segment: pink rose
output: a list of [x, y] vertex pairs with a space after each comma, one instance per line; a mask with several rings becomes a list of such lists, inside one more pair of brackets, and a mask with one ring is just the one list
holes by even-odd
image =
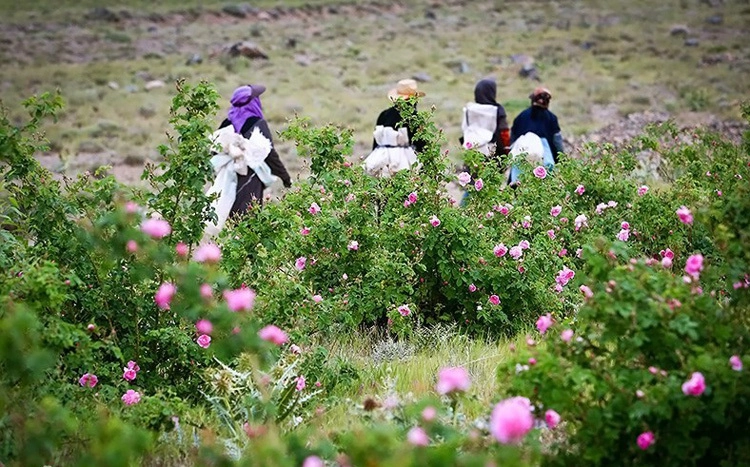
[[739, 356], [738, 355], [734, 355], [730, 357], [729, 361], [731, 368], [735, 371], [740, 371], [743, 369], [743, 365], [741, 360]]
[[268, 325], [261, 329], [258, 334], [261, 339], [278, 345], [288, 342], [288, 337], [282, 330], [277, 327], [273, 325]]
[[621, 229], [628, 230], [630, 229], [630, 224], [628, 222], [624, 221], [621, 224]]
[[414, 427], [410, 429], [407, 435], [407, 440], [411, 445], [416, 446], [427, 446], [429, 443], [429, 439], [425, 431], [420, 427]]
[[298, 345], [294, 344], [290, 345], [290, 350], [292, 354], [297, 355], [301, 355], [302, 351], [302, 350]]
[[570, 329], [567, 329], [561, 332], [561, 341], [562, 339], [565, 343], [570, 342], [574, 334], [574, 331]]
[[438, 393], [442, 395], [449, 394], [456, 392], [464, 392], [468, 390], [470, 386], [470, 380], [469, 375], [466, 369], [462, 367], [447, 367], [441, 369], [438, 374], [438, 381], [435, 388]]
[[126, 381], [131, 381], [135, 380], [137, 376], [137, 372], [134, 369], [125, 367], [127, 368], [124, 368], [123, 379], [128, 380]]
[[408, 196], [407, 198], [410, 204], [414, 204], [417, 202], [418, 198], [418, 196], [416, 192], [411, 192]]
[[189, 249], [187, 245], [183, 242], [179, 242], [175, 247], [175, 251], [179, 257], [185, 257], [188, 253]]
[[703, 269], [703, 263], [704, 257], [700, 254], [696, 254], [689, 257], [686, 263], [685, 272], [694, 278], [698, 279], [700, 273]]
[[476, 191], [480, 191], [483, 187], [484, 185], [482, 179], [477, 179], [474, 184], [474, 187]]
[[616, 235], [617, 239], [624, 242], [628, 240], [629, 238], [629, 234], [630, 234], [629, 230], [623, 229]]
[[211, 285], [206, 283], [203, 283], [200, 287], [200, 294], [203, 298], [207, 299], [211, 299], [213, 296], [213, 291]]
[[556, 283], [562, 286], [565, 286], [571, 280], [575, 277], [575, 272], [566, 266], [564, 266], [562, 270], [558, 271], [558, 274], [555, 279]]
[[428, 406], [423, 409], [423, 410], [421, 414], [422, 419], [427, 422], [431, 422], [432, 421], [436, 418], [437, 414], [437, 410], [433, 407], [432, 406]]
[[171, 228], [170, 224], [166, 221], [162, 219], [154, 218], [150, 218], [143, 221], [141, 225], [141, 230], [146, 234], [153, 238], [158, 239], [165, 237], [171, 233]]
[[441, 223], [441, 222], [437, 216], [433, 215], [429, 220], [430, 224], [434, 227], [438, 227]]
[[129, 214], [133, 214], [136, 213], [139, 208], [138, 204], [132, 201], [128, 201], [125, 205], [125, 212]]
[[550, 239], [554, 239], [555, 237], [555, 231], [551, 229], [547, 231], [547, 234]]
[[545, 421], [550, 429], [554, 429], [561, 421], [561, 416], [554, 410], [550, 409], [545, 412]]
[[579, 288], [579, 290], [583, 293], [585, 298], [589, 299], [593, 297], [594, 295], [593, 291], [587, 286], [582, 284]]
[[531, 227], [531, 220], [530, 216], [525, 216], [523, 220], [522, 219], [522, 224], [521, 224], [523, 228], [527, 229]]
[[646, 194], [649, 190], [648, 186], [642, 185], [644, 186], [640, 186], [637, 190], [637, 194], [640, 196], [642, 196]]
[[661, 265], [665, 268], [671, 268], [671, 267], [673, 263], [672, 259], [668, 257], [664, 257], [661, 261]]
[[308, 210], [309, 213], [313, 215], [315, 215], [320, 212], [321, 212], [321, 208], [320, 207], [317, 203], [313, 202], [310, 206]]
[[459, 184], [463, 187], [467, 185], [471, 180], [471, 176], [469, 173], [465, 172], [461, 172], [458, 176], [458, 180]]
[[129, 406], [138, 403], [141, 399], [141, 395], [139, 392], [129, 389], [121, 398], [124, 403]]
[[255, 291], [246, 287], [242, 287], [234, 290], [224, 290], [223, 295], [229, 309], [234, 312], [245, 311], [249, 311], [253, 308], [256, 295]]
[[490, 420], [490, 432], [500, 443], [507, 444], [512, 444], [520, 442], [533, 427], [533, 420], [530, 403], [527, 398], [519, 397], [514, 397], [502, 401], [494, 407]]
[[474, 292], [478, 289], [477, 288], [473, 283], [468, 286], [468, 290], [473, 293]]
[[311, 231], [309, 227], [303, 226], [301, 230], [300, 229], [300, 234], [304, 236], [308, 235]]
[[530, 244], [529, 241], [525, 240], [521, 240], [518, 245], [522, 250], [525, 250], [530, 248]]
[[648, 432], [644, 432], [639, 435], [637, 439], [637, 444], [640, 449], [645, 450], [649, 448], [655, 442], [655, 438], [653, 432], [649, 431]]
[[307, 258], [303, 256], [298, 258], [297, 258], [295, 262], [295, 266], [297, 270], [301, 271], [305, 269], [306, 265]]
[[587, 222], [588, 218], [583, 214], [581, 214], [576, 217], [574, 221], [575, 226], [575, 230], [578, 231], [584, 226], [588, 226]]
[[493, 248], [493, 252], [496, 257], [502, 257], [508, 252], [508, 248], [502, 243], [497, 245]]
[[523, 255], [523, 251], [521, 247], [519, 246], [514, 246], [510, 248], [509, 253], [512, 258], [516, 260], [517, 260]]
[[203, 334], [211, 334], [213, 330], [213, 326], [211, 322], [210, 321], [205, 319], [201, 319], [196, 322], [195, 327], [197, 332]]
[[693, 218], [692, 214], [688, 208], [684, 206], [681, 206], [680, 208], [676, 210], [676, 213], [679, 219], [682, 223], [687, 224], [689, 225], [693, 223]]
[[296, 378], [296, 390], [298, 391], [302, 391], [306, 386], [306, 380], [304, 376], [301, 375]]
[[553, 322], [550, 313], [548, 313], [539, 317], [536, 323], [536, 326], [540, 333], [543, 334], [547, 331], [548, 328], [552, 326]]
[[312, 298], [315, 303], [319, 303], [323, 301], [323, 299], [321, 295], [317, 294], [314, 294]]
[[84, 387], [90, 387], [92, 388], [96, 386], [98, 382], [98, 377], [93, 374], [87, 373], [83, 375], [82, 375], [80, 379], [79, 380], [79, 384]]
[[359, 247], [358, 241], [354, 240], [352, 240], [348, 245], [347, 249], [348, 248], [351, 251], [356, 251], [360, 248]]
[[691, 378], [682, 385], [682, 390], [685, 395], [694, 396], [698, 396], [702, 395], [706, 388], [704, 376], [699, 372], [695, 372], [691, 374]]
[[135, 371], [136, 372], [140, 371], [140, 368], [136, 362], [131, 360], [132, 361], [128, 361], [127, 366], [128, 369], [131, 369]]
[[134, 253], [138, 251], [138, 246], [137, 242], [133, 240], [129, 240], [126, 244], [126, 251], [130, 253]]
[[496, 295], [494, 294], [489, 297], [489, 301], [491, 304], [496, 306], [500, 304], [500, 298]]
[[211, 342], [211, 338], [209, 335], [205, 334], [201, 334], [197, 339], [196, 341], [199, 346], [203, 348], [207, 348], [209, 347]]
[[668, 248], [665, 250], [660, 251], [661, 256], [664, 257], [674, 260], [674, 252], [670, 249]]
[[505, 216], [508, 216], [510, 211], [512, 208], [512, 206], [507, 204], [502, 206], [501, 206], [499, 210], [500, 213]]
[[411, 312], [410, 307], [409, 309], [408, 305], [402, 305], [397, 308], [397, 309], [399, 313], [403, 316], [408, 316]]
[[176, 290], [175, 286], [170, 283], [166, 282], [161, 284], [154, 296], [154, 300], [158, 307], [163, 310], [166, 310], [170, 308], [170, 304], [175, 294]]
[[209, 243], [201, 246], [195, 251], [194, 258], [196, 262], [203, 263], [218, 263], [221, 258], [221, 251], [219, 247], [213, 243]]
[[556, 217], [561, 213], [562, 209], [562, 207], [558, 205], [551, 207], [550, 214], [551, 216]]
[[308, 456], [303, 462], [302, 467], [325, 467], [325, 465], [322, 459], [317, 456]]
[[533, 173], [537, 178], [542, 179], [546, 178], [547, 174], [547, 173], [546, 169], [542, 166], [537, 166], [537, 167], [533, 169]]
[[584, 185], [578, 185], [576, 189], [575, 188], [575, 193], [579, 195], [582, 195], [585, 191], [585, 189]]

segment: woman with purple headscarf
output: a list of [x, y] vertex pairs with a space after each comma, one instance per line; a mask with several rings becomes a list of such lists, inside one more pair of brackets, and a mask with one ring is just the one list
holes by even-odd
[[[238, 88], [234, 91], [230, 101], [231, 105], [227, 117], [219, 127], [223, 128], [232, 125], [234, 131], [249, 139], [255, 127], [272, 143], [273, 141], [271, 132], [263, 115], [260, 95], [267, 89], [262, 85], [245, 85]], [[257, 203], [262, 204], [264, 184], [252, 169], [248, 167], [247, 175], [237, 174], [237, 188], [236, 197], [230, 211], [230, 216], [246, 211], [252, 204]], [[271, 145], [271, 150], [265, 160], [270, 169], [272, 174], [278, 177], [282, 180], [285, 187], [291, 187], [291, 179], [276, 150]]]

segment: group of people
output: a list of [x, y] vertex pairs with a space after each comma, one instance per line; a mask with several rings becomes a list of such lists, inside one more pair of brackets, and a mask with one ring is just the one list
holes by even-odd
[[[212, 158], [211, 163], [216, 173], [216, 178], [209, 192], [217, 195], [214, 205], [218, 220], [207, 227], [207, 234], [215, 234], [220, 230], [227, 218], [246, 211], [251, 205], [262, 202], [264, 189], [274, 181], [274, 176], [281, 179], [285, 187], [292, 187], [291, 178], [274, 147], [271, 132], [264, 117], [260, 96], [267, 90], [262, 84], [240, 86], [232, 94], [227, 117], [213, 135], [213, 140], [221, 149]], [[496, 99], [497, 92], [495, 80], [483, 79], [477, 83], [474, 92], [474, 102], [467, 103], [463, 110], [461, 145], [479, 151], [489, 159], [497, 159], [501, 154], [522, 155], [534, 158], [551, 169], [557, 161], [557, 155], [564, 151], [561, 133], [557, 118], [548, 108], [552, 96], [548, 89], [539, 86], [530, 95], [531, 105], [517, 116], [509, 127], [506, 111]], [[426, 142], [419, 138], [408, 113], [417, 111], [417, 98], [425, 95], [412, 78], [399, 81], [387, 94], [392, 105], [378, 115], [373, 136], [373, 149], [364, 162], [366, 172], [374, 176], [387, 177], [401, 170], [408, 169], [418, 163], [417, 154], [424, 150]], [[514, 184], [519, 173], [517, 166], [508, 167], [508, 183]], [[403, 99], [407, 102], [396, 105], [398, 101]]]

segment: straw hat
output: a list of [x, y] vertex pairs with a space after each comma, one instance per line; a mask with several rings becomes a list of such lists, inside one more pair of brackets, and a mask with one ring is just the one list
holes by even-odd
[[408, 98], [414, 96], [421, 97], [425, 95], [425, 93], [418, 90], [417, 82], [413, 79], [403, 79], [398, 82], [395, 88], [391, 89], [388, 93], [389, 99], [394, 100], [400, 98]]

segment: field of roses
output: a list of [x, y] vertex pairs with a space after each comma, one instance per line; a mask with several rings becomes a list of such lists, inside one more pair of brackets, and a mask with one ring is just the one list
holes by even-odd
[[[214, 238], [203, 238], [203, 226], [215, 216], [204, 190], [211, 177], [209, 140], [218, 98], [212, 85], [179, 83], [172, 107], [173, 136], [160, 150], [164, 161], [143, 172], [149, 189], [122, 186], [104, 172], [57, 181], [32, 156], [45, 145], [38, 126], [62, 107], [61, 97], [45, 95], [28, 99], [29, 122], [19, 128], [0, 115], [0, 465], [340, 465], [659, 465], [749, 465], [750, 449], [745, 430], [750, 417], [750, 382], [746, 368], [750, 330], [750, 134], [740, 146], [711, 133], [679, 131], [669, 124], [650, 129], [624, 149], [592, 144], [582, 159], [565, 159], [552, 170], [518, 161], [487, 162], [471, 149], [465, 151], [466, 167], [456, 173], [447, 158], [446, 142], [425, 111], [413, 117], [428, 145], [415, 169], [388, 179], [369, 178], [351, 156], [351, 131], [331, 125], [316, 129], [303, 119], [292, 121], [281, 137], [293, 139], [312, 172], [279, 200], [254, 209]], [[482, 384], [471, 365], [445, 364], [430, 377], [429, 390], [419, 394], [395, 394], [382, 400], [365, 397], [363, 373], [346, 360], [329, 358], [327, 347], [345, 338], [355, 340], [376, 335], [396, 345], [418, 345], [429, 330], [449, 327], [464, 339], [503, 343], [512, 356], [496, 367], [496, 392], [488, 402], [477, 395]], [[661, 156], [660, 171], [647, 179], [637, 178], [637, 153], [649, 150]], [[344, 424], [321, 424], [321, 415], [345, 402], [349, 407]], [[514, 162], [522, 171], [519, 187], [505, 187], [502, 167]], [[454, 199], [448, 184], [458, 184], [467, 194]]]

